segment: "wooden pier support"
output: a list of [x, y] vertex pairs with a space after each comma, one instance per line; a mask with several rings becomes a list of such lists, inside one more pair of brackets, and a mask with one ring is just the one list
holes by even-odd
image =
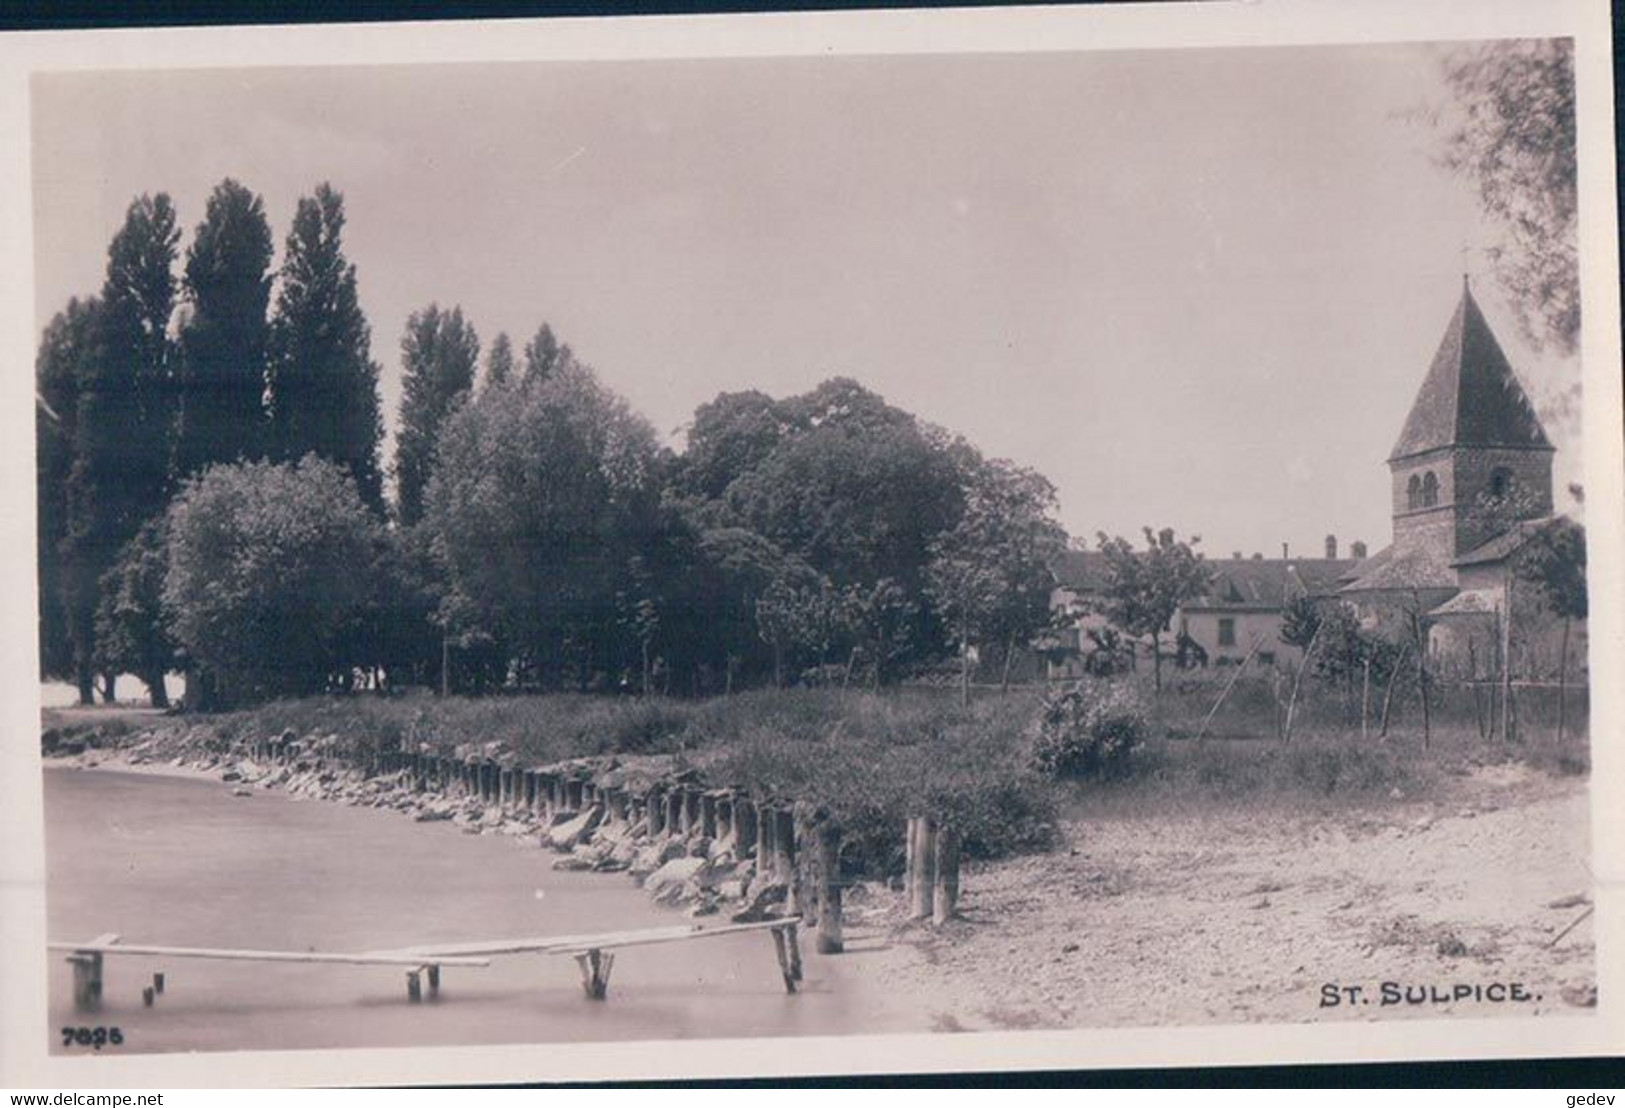
[[756, 855], [758, 839], [758, 826], [755, 806], [748, 797], [736, 794], [732, 798], [732, 819], [734, 831], [736, 857], [744, 858], [748, 855]]
[[715, 840], [717, 836], [718, 823], [717, 812], [717, 799], [712, 793], [706, 792], [699, 795], [699, 825], [701, 829], [701, 835], [708, 840]]
[[787, 993], [795, 994], [803, 977], [803, 972], [796, 925], [780, 928], [774, 928], [771, 932], [777, 958]]
[[794, 814], [791, 809], [777, 809], [774, 813], [773, 871], [775, 880], [786, 885], [785, 915], [798, 916], [801, 912], [801, 899], [798, 895], [796, 863], [795, 825]]
[[647, 833], [651, 838], [664, 834], [667, 826], [666, 813], [666, 798], [662, 789], [656, 787], [648, 790], [643, 797], [648, 822]]
[[428, 989], [428, 993], [431, 998], [437, 998], [440, 990], [440, 965], [432, 964], [426, 967], [426, 973]]
[[142, 993], [142, 998], [144, 1007], [153, 1007], [155, 1000], [155, 989], [150, 985], [143, 988]]
[[158, 972], [153, 975], [152, 982], [152, 986], [156, 995], [164, 995], [166, 982], [165, 973]]
[[412, 1003], [419, 1003], [422, 999], [422, 990], [420, 970], [408, 970], [406, 976], [408, 1001]]
[[601, 1000], [606, 999], [610, 974], [614, 960], [614, 954], [601, 950], [593, 949], [575, 955], [581, 973], [583, 988], [588, 999]]
[[775, 860], [774, 841], [776, 836], [777, 820], [773, 809], [764, 803], [756, 807], [757, 823], [757, 832], [755, 838], [755, 846], [756, 872], [759, 879], [766, 880], [772, 877]]
[[579, 812], [582, 807], [584, 782], [578, 778], [573, 778], [565, 781], [565, 810], [572, 812]]
[[666, 803], [665, 829], [668, 836], [680, 836], [683, 832], [683, 798], [681, 789], [673, 788], [667, 792], [665, 799]]

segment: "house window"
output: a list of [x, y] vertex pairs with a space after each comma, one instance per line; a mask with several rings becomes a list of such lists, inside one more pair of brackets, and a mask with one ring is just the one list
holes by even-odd
[[1504, 467], [1496, 467], [1491, 473], [1491, 495], [1497, 498], [1505, 497], [1512, 492], [1514, 481], [1514, 476], [1510, 468]]
[[1258, 664], [1265, 667], [1273, 666], [1275, 664], [1276, 656], [1274, 652], [1268, 651], [1261, 651], [1256, 656]]
[[1421, 478], [1414, 474], [1410, 477], [1407, 487], [1407, 509], [1414, 510], [1420, 506], [1421, 494]]
[[1432, 507], [1437, 504], [1439, 485], [1437, 476], [1430, 470], [1424, 476], [1421, 485], [1422, 507]]
[[1218, 623], [1218, 645], [1222, 647], [1227, 646], [1234, 646], [1236, 642], [1235, 633], [1235, 620], [1231, 618], [1219, 618]]

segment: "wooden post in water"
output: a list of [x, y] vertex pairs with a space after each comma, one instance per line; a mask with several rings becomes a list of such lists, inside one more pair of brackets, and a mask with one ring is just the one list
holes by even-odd
[[680, 787], [673, 787], [666, 795], [666, 831], [669, 836], [676, 837], [683, 835], [683, 819], [684, 807], [682, 791]]
[[[731, 843], [734, 837], [734, 817], [733, 812], [734, 794], [730, 791], [717, 794], [716, 801], [717, 840], [726, 844]], [[738, 851], [737, 846], [732, 846], [733, 852], [737, 857]]]
[[652, 786], [643, 796], [647, 819], [646, 833], [651, 839], [664, 833], [666, 826], [666, 804], [664, 794], [658, 786]]
[[843, 952], [842, 915], [842, 887], [840, 869], [840, 828], [830, 821], [825, 821], [818, 828], [816, 834], [817, 870], [819, 878], [816, 951], [821, 954], [834, 954]]
[[934, 821], [929, 817], [922, 816], [915, 819], [909, 882], [909, 919], [922, 919], [930, 917], [932, 913], [936, 858], [936, 829]]
[[774, 843], [777, 821], [772, 808], [767, 803], [755, 806], [757, 825], [755, 840], [755, 849], [756, 873], [759, 880], [771, 879], [774, 862]]
[[103, 983], [102, 975], [103, 957], [100, 953], [73, 954], [67, 960], [73, 968], [73, 992], [75, 1009], [81, 1011], [92, 1011], [100, 1006]]
[[711, 792], [705, 792], [700, 795], [700, 824], [702, 836], [708, 840], [715, 840], [717, 836], [717, 807], [716, 798]]
[[940, 927], [956, 914], [959, 891], [960, 841], [957, 829], [944, 823], [936, 833], [936, 863], [935, 867], [932, 915], [933, 924]]
[[790, 808], [775, 810], [774, 859], [774, 878], [786, 885], [785, 915], [790, 916], [799, 915], [801, 909], [797, 891], [794, 813]]
[[583, 791], [583, 780], [573, 777], [566, 780], [565, 784], [566, 804], [566, 810], [572, 812], [578, 812], [582, 809]]
[[735, 841], [735, 853], [737, 857], [758, 856], [756, 852], [759, 834], [755, 806], [747, 796], [735, 793], [732, 799], [732, 817]]
[[688, 837], [701, 823], [701, 793], [696, 789], [686, 786], [682, 791], [683, 800], [682, 819], [682, 828], [684, 836]]

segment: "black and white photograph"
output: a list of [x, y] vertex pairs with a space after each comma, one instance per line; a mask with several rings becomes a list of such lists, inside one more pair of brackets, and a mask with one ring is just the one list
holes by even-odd
[[1621, 1036], [1616, 906], [1618, 773], [1621, 507], [1617, 232], [1606, 3], [1029, 9], [66, 34], [4, 44], [19, 65], [6, 312], [11, 543], [4, 1050], [21, 1073], [95, 1086], [151, 1071], [176, 1084], [424, 1081], [430, 1062], [463, 1080], [821, 1073], [1595, 1053]]

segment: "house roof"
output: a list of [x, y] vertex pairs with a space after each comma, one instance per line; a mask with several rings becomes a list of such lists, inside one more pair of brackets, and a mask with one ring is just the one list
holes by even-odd
[[1390, 462], [1441, 448], [1465, 445], [1549, 450], [1553, 449], [1530, 402], [1464, 279], [1462, 296], [1409, 413], [1400, 436], [1389, 457]]
[[1341, 592], [1389, 591], [1419, 589], [1453, 589], [1457, 587], [1456, 577], [1440, 555], [1428, 548], [1398, 548], [1391, 545], [1359, 563], [1351, 580], [1342, 586]]
[[[1204, 563], [1214, 572], [1213, 584], [1206, 595], [1185, 605], [1186, 609], [1280, 609], [1290, 598], [1303, 595], [1326, 596], [1335, 594], [1339, 585], [1359, 563], [1351, 559], [1205, 559]], [[1059, 586], [1083, 593], [1103, 591], [1107, 581], [1107, 559], [1097, 551], [1065, 551], [1053, 568]]]
[[1288, 601], [1301, 596], [1329, 596], [1336, 593], [1339, 580], [1357, 563], [1348, 559], [1233, 559], [1214, 560], [1208, 563], [1214, 571], [1213, 584], [1206, 595], [1185, 605], [1186, 610], [1229, 609], [1280, 610]]

